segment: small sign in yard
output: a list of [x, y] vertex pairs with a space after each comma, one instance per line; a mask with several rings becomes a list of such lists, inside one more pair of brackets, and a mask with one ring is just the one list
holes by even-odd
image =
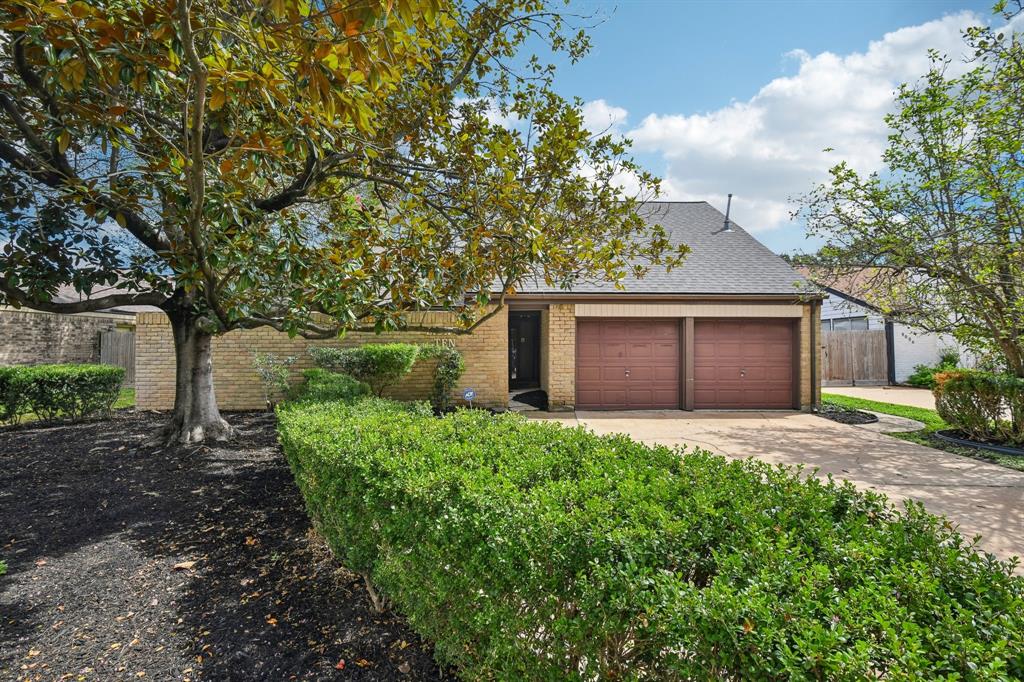
[[472, 401], [477, 395], [475, 390], [471, 388], [466, 388], [463, 392], [463, 397], [470, 405], [472, 408]]

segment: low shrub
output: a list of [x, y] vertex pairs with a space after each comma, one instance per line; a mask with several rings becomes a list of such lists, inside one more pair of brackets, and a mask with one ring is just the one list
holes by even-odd
[[26, 413], [33, 413], [40, 419], [51, 421], [61, 419], [75, 421], [108, 413], [118, 396], [124, 377], [124, 369], [110, 365], [94, 364], [74, 365], [43, 365], [7, 367], [0, 373], [0, 400], [3, 404], [2, 414], [6, 422], [17, 423]]
[[940, 352], [939, 361], [937, 365], [931, 365], [919, 364], [914, 367], [914, 372], [907, 378], [907, 383], [912, 386], [932, 389], [936, 386], [935, 374], [955, 370], [960, 362], [960, 354], [954, 349], [945, 349]]
[[411, 371], [419, 352], [419, 346], [405, 343], [381, 343], [379, 344], [366, 344], [356, 348], [311, 347], [308, 351], [317, 365], [323, 368], [349, 375], [360, 381], [367, 383], [375, 395], [381, 396], [386, 389], [395, 384], [403, 377]]
[[0, 366], [0, 424], [14, 424], [19, 422], [27, 407], [15, 378], [20, 367]]
[[465, 371], [465, 363], [462, 355], [454, 346], [440, 343], [421, 346], [419, 356], [423, 358], [434, 358], [438, 361], [434, 371], [434, 379], [430, 401], [435, 411], [439, 414], [451, 411], [454, 407], [452, 394], [459, 380]]
[[728, 460], [702, 451], [681, 452], [507, 415], [462, 410], [437, 419], [426, 406], [368, 398], [348, 402], [284, 404], [278, 408], [281, 443], [315, 524], [347, 567], [360, 572], [435, 646], [439, 661], [456, 667], [465, 679], [712, 679], [1013, 678], [1024, 675], [1024, 580], [1012, 575], [1012, 566], [980, 554], [945, 522], [912, 505], [897, 513], [881, 496], [752, 460]]
[[7, 565], [5, 561], [0, 560], [0, 577], [2, 577], [7, 571]]
[[369, 394], [370, 390], [369, 386], [347, 375], [334, 373], [321, 368], [306, 369], [303, 373], [305, 381], [299, 392], [297, 400], [307, 402], [349, 401]]
[[934, 392], [937, 411], [944, 420], [973, 439], [981, 441], [990, 441], [1024, 447], [1024, 379], [1011, 375], [971, 370], [957, 370], [937, 374]]

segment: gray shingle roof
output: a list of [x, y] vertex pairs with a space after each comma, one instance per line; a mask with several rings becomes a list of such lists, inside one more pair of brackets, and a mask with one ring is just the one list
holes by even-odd
[[733, 222], [731, 232], [724, 231], [725, 215], [706, 202], [649, 202], [643, 206], [643, 213], [649, 222], [662, 225], [673, 244], [685, 243], [691, 250], [683, 265], [668, 272], [662, 267], [653, 267], [643, 279], [637, 279], [628, 274], [623, 283], [625, 290], [620, 290], [605, 282], [579, 282], [569, 290], [547, 286], [542, 280], [525, 282], [519, 288], [519, 293], [670, 294], [733, 294], [742, 295], [806, 293], [807, 281], [782, 259]]

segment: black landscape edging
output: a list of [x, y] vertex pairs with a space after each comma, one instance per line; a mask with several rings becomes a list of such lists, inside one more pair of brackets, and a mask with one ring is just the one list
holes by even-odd
[[977, 448], [1014, 456], [1019, 456], [1024, 457], [1024, 449], [997, 445], [966, 439], [951, 435], [952, 431], [946, 430], [944, 431], [937, 431], [932, 434], [937, 438], [942, 441], [957, 445]]

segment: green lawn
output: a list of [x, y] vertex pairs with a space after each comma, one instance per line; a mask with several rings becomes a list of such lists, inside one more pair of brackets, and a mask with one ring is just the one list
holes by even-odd
[[931, 409], [900, 405], [828, 393], [822, 393], [822, 400], [852, 409], [872, 411], [912, 419], [924, 423], [926, 428], [913, 432], [887, 434], [894, 437], [955, 454], [998, 464], [1015, 470], [1024, 471], [1024, 458], [975, 448], [958, 446], [939, 440], [932, 435], [934, 431], [951, 428], [939, 415], [935, 410]]
[[135, 388], [122, 388], [118, 397], [111, 408], [116, 409], [120, 409], [134, 407], [135, 403]]

